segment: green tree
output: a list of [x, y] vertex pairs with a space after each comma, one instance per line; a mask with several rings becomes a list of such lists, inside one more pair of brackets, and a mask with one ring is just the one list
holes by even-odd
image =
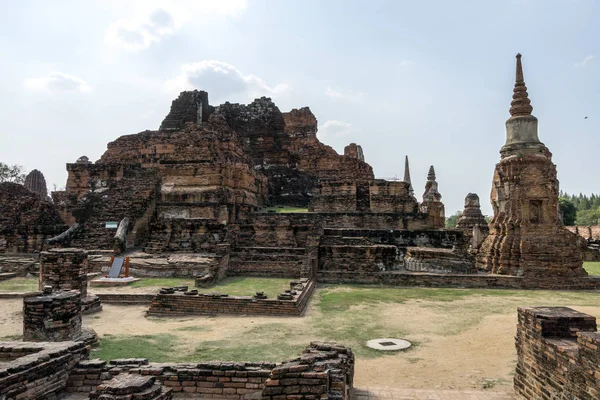
[[577, 214], [577, 209], [575, 205], [568, 199], [563, 197], [559, 199], [559, 206], [563, 221], [563, 225], [569, 226], [574, 225], [576, 220]]
[[575, 224], [579, 226], [585, 226], [600, 225], [600, 209], [590, 210], [578, 210]]
[[26, 175], [23, 167], [19, 165], [13, 165], [11, 166], [0, 161], [0, 182], [10, 182], [22, 184], [25, 180]]
[[446, 228], [455, 228], [457, 224], [457, 222], [459, 218], [462, 214], [462, 212], [458, 211], [451, 215], [452, 216], [446, 218], [445, 224]]

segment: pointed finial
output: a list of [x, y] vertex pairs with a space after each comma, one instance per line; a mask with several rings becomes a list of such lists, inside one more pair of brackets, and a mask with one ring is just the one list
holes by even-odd
[[427, 179], [429, 181], [435, 181], [436, 177], [435, 172], [433, 164], [429, 169]]
[[528, 97], [527, 88], [524, 81], [524, 78], [520, 52], [516, 56], [516, 68], [515, 83], [513, 91], [513, 99], [511, 103], [510, 112], [511, 116], [524, 116], [531, 115], [533, 108], [530, 103], [532, 103]]
[[404, 182], [406, 182], [411, 183], [411, 179], [410, 175], [409, 164], [408, 156], [406, 154], [405, 159], [404, 178]]

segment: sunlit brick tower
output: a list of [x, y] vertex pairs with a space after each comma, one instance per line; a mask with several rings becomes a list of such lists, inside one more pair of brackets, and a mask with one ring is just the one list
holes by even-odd
[[520, 54], [516, 55], [516, 80], [510, 110], [511, 117], [506, 121], [506, 144], [500, 149], [501, 161], [495, 166], [491, 195], [494, 216], [490, 224], [490, 234], [484, 241], [477, 256], [477, 266], [492, 273], [528, 276], [538, 278], [554, 276], [581, 276], [586, 274], [582, 267], [581, 257], [576, 236], [565, 229], [560, 222], [558, 204], [559, 184], [555, 165], [551, 161], [552, 154], [538, 138], [538, 119], [531, 114], [533, 108], [530, 103], [524, 80]]

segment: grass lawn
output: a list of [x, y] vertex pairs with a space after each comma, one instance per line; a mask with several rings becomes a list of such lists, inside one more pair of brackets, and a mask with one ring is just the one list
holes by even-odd
[[[105, 359], [127, 357], [146, 357], [156, 361], [180, 362], [215, 359], [241, 361], [281, 360], [297, 356], [303, 347], [313, 340], [333, 340], [351, 347], [359, 357], [368, 359], [389, 356], [390, 352], [382, 353], [364, 346], [367, 340], [380, 337], [397, 337], [410, 339], [414, 346], [409, 352], [416, 351], [422, 346], [428, 346], [434, 338], [459, 337], [482, 322], [484, 318], [496, 315], [506, 315], [509, 321], [509, 329], [514, 330], [517, 306], [532, 305], [597, 307], [600, 302], [600, 292], [576, 292], [461, 289], [405, 288], [370, 287], [349, 285], [320, 285], [311, 301], [307, 315], [302, 318], [248, 317], [200, 317], [176, 321], [152, 318], [146, 320], [153, 325], [152, 333], [135, 336], [119, 336], [116, 326], [113, 334], [103, 336], [99, 347], [93, 356]], [[241, 279], [232, 279], [228, 287], [246, 287]], [[221, 318], [231, 318], [234, 322], [231, 328], [223, 325]], [[218, 339], [202, 339], [202, 335], [211, 335], [218, 331]], [[511, 355], [514, 350], [511, 346], [507, 350]], [[513, 341], [514, 331], [508, 340]]]
[[262, 210], [264, 212], [289, 213], [306, 213], [308, 212], [308, 208], [291, 207], [283, 206], [276, 206], [272, 207], [268, 207]]
[[590, 275], [596, 276], [600, 276], [600, 262], [584, 262], [584, 268], [588, 273]]
[[138, 281], [134, 282], [131, 284], [123, 287], [123, 289], [130, 288], [148, 288], [152, 291], [158, 290], [163, 287], [188, 286], [193, 289], [195, 283], [194, 279], [186, 278], [142, 278]]
[[0, 282], [0, 292], [30, 292], [38, 290], [38, 279], [36, 278], [17, 277], [6, 280]]
[[240, 277], [229, 277], [219, 281], [216, 285], [206, 288], [195, 288], [195, 283], [193, 279], [185, 278], [143, 278], [127, 286], [109, 287], [93, 286], [90, 290], [94, 293], [156, 293], [163, 287], [188, 286], [190, 290], [197, 289], [201, 293], [217, 292], [227, 294], [234, 296], [253, 296], [257, 291], [262, 291], [270, 298], [274, 298], [285, 290], [289, 289], [289, 285], [290, 279], [280, 278]]
[[197, 288], [200, 293], [218, 292], [236, 296], [252, 296], [257, 292], [262, 291], [270, 298], [275, 298], [284, 291], [290, 289], [289, 284], [292, 279], [284, 278], [243, 277], [228, 277], [218, 282], [216, 285], [209, 288]]

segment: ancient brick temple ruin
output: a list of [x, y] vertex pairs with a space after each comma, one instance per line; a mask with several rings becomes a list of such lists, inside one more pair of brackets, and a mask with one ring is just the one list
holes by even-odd
[[[201, 91], [182, 92], [157, 130], [122, 136], [109, 143], [106, 151], [96, 163], [83, 156], [66, 165], [68, 176], [65, 190], [52, 192], [53, 204], [44, 200], [43, 176], [32, 172], [28, 185], [35, 193], [15, 184], [5, 184], [0, 192], [0, 252], [39, 252], [53, 247], [79, 248], [96, 253], [131, 254], [131, 269], [141, 276], [191, 276], [202, 287], [230, 275], [289, 277], [336, 283], [342, 282], [471, 287], [556, 287], [556, 277], [568, 277], [562, 283], [573, 289], [600, 287], [598, 280], [586, 277], [581, 265], [581, 247], [575, 236], [562, 227], [558, 214], [558, 183], [550, 152], [538, 138], [537, 125], [526, 89], [519, 55], [510, 119], [506, 122], [507, 138], [494, 174], [491, 197], [495, 214], [489, 229], [479, 207], [479, 196], [470, 193], [465, 200], [465, 209], [456, 229], [445, 229], [445, 210], [433, 165], [429, 169], [422, 198], [417, 200], [406, 156], [403, 180], [376, 179], [361, 146], [351, 142], [341, 155], [317, 139], [317, 120], [308, 107], [281, 112], [271, 99], [263, 97], [247, 105], [226, 103], [216, 106], [210, 105], [208, 93]], [[90, 260], [90, 269], [100, 271], [98, 257]], [[297, 213], [276, 213], [283, 207], [296, 207]], [[153, 257], [163, 260], [152, 264], [142, 260]]]
[[[290, 288], [272, 300], [260, 292], [252, 297], [200, 292], [187, 287], [165, 288], [150, 298], [149, 316], [225, 314], [302, 316], [317, 283], [360, 283], [405, 286], [495, 288], [600, 289], [600, 278], [588, 277], [582, 268], [580, 240], [562, 226], [558, 213], [558, 179], [549, 150], [540, 142], [518, 55], [515, 87], [500, 162], [496, 165], [491, 196], [494, 216], [488, 228], [476, 194], [469, 193], [456, 229], [445, 229], [445, 210], [433, 165], [429, 169], [422, 198], [418, 201], [406, 156], [403, 180], [376, 179], [360, 144], [350, 143], [341, 155], [317, 139], [317, 120], [308, 107], [283, 112], [268, 98], [260, 98], [247, 105], [227, 103], [212, 107], [206, 91], [182, 91], [158, 130], [122, 136], [111, 142], [99, 161], [92, 162], [84, 155], [66, 166], [68, 177], [65, 190], [53, 192], [49, 202], [43, 174], [33, 171], [24, 185], [0, 183], [0, 253], [39, 253], [40, 291], [24, 299], [24, 338], [36, 343], [0, 342], [0, 398], [47, 399], [63, 391], [89, 394], [91, 399], [170, 399], [176, 393], [236, 400], [261, 397], [266, 400], [351, 399], [355, 356], [349, 348], [333, 343], [311, 343], [299, 358], [282, 363], [204, 362], [180, 364], [150, 364], [147, 359], [88, 360], [92, 339], [81, 338], [81, 313], [101, 310], [99, 298], [87, 294], [87, 273], [106, 269], [111, 255], [126, 253], [131, 259], [128, 265], [137, 276], [170, 276], [194, 278], [198, 287], [210, 286], [226, 276], [262, 276], [291, 278]], [[518, 361], [515, 382], [516, 394], [524, 398], [598, 398], [598, 337], [595, 319], [568, 309], [521, 308], [517, 338]], [[301, 212], [277, 213], [290, 206]]]
[[510, 110], [511, 117], [506, 121], [506, 142], [500, 151], [502, 160], [496, 165], [493, 180], [491, 198], [494, 214], [490, 227], [490, 234], [482, 244], [477, 257], [478, 266], [490, 272], [495, 273], [536, 277], [561, 276], [583, 276], [587, 274], [582, 267], [581, 251], [577, 237], [563, 227], [559, 217], [558, 198], [559, 191], [556, 168], [551, 159], [552, 155], [538, 137], [538, 119], [531, 114], [533, 108], [530, 103], [524, 80], [520, 54], [517, 54], [516, 79]]
[[[228, 275], [263, 275], [295, 278], [316, 276], [322, 270], [331, 277], [361, 275], [371, 280], [379, 272], [403, 270], [408, 247], [435, 247], [442, 251], [427, 253], [427, 259], [451, 257], [472, 268], [459, 267], [455, 272], [472, 271], [473, 261], [462, 252], [448, 253], [454, 248], [462, 249], [469, 245], [461, 230], [444, 230], [445, 212], [432, 166], [428, 176], [422, 203], [415, 198], [406, 157], [404, 181], [376, 180], [360, 145], [351, 143], [341, 156], [317, 139], [317, 120], [308, 107], [282, 112], [269, 98], [260, 98], [247, 105], [226, 103], [219, 106], [210, 106], [207, 92], [193, 91], [180, 93], [158, 130], [123, 136], [108, 144], [107, 150], [95, 164], [84, 156], [67, 165], [68, 177], [65, 190], [52, 193], [55, 209], [69, 229], [45, 239], [48, 246], [37, 245], [37, 251], [52, 247], [67, 247], [120, 252], [138, 250], [157, 255], [180, 253], [204, 255], [209, 262], [196, 268], [192, 275], [205, 277], [203, 284]], [[282, 214], [266, 211], [268, 207], [291, 206], [308, 209], [304, 213]], [[351, 268], [345, 262], [350, 256], [355, 259]], [[453, 272], [447, 266], [437, 272]], [[141, 271], [134, 259], [132, 268]]]

